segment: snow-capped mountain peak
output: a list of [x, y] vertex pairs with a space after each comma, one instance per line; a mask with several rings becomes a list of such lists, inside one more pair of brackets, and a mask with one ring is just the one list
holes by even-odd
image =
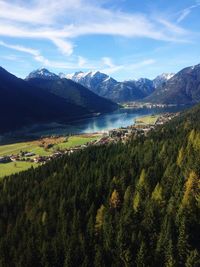
[[161, 73], [163, 74], [159, 75], [153, 80], [154, 86], [156, 88], [163, 85], [165, 82], [172, 78], [175, 74], [173, 73]]
[[38, 69], [34, 71], [31, 72], [26, 78], [26, 80], [35, 79], [35, 78], [46, 79], [52, 79], [50, 80], [58, 79], [59, 77], [59, 76], [55, 74], [44, 68], [39, 68], [41, 69]]
[[[105, 74], [98, 71], [92, 71], [84, 72], [80, 71], [70, 74], [65, 74], [67, 75], [62, 74], [58, 75], [62, 78], [65, 78], [70, 79], [76, 82], [83, 84], [87, 83], [90, 80], [99, 79], [103, 81], [105, 79], [109, 77], [109, 76]], [[87, 86], [88, 88], [88, 83]]]

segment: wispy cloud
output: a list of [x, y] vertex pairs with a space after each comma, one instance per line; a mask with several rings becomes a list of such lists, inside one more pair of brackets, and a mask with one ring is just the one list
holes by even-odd
[[15, 45], [9, 44], [2, 41], [0, 41], [0, 45], [4, 47], [12, 49], [20, 52], [24, 52], [30, 54], [34, 56], [37, 56], [39, 53], [39, 51], [31, 48], [23, 47], [25, 46]]
[[19, 1], [8, 1], [0, 0], [0, 35], [14, 37], [47, 39], [51, 41], [63, 52], [67, 55], [71, 55], [73, 51], [72, 39], [84, 35], [94, 35], [98, 34], [117, 35], [127, 37], [143, 37], [158, 40], [174, 42], [186, 38], [187, 33], [184, 29], [169, 22], [163, 23], [155, 20], [144, 14], [132, 14], [104, 8], [98, 5], [96, 1], [88, 0], [82, 1], [84, 0], [58, 0], [30, 1], [30, 4], [19, 5]]
[[179, 23], [185, 19], [192, 11], [194, 9], [200, 7], [200, 2], [198, 1], [196, 1], [196, 4], [190, 6], [184, 9], [179, 12], [179, 16], [177, 20], [178, 24]]
[[112, 74], [118, 72], [120, 70], [126, 71], [131, 71], [138, 70], [146, 66], [152, 65], [156, 63], [156, 60], [152, 59], [147, 59], [139, 61], [133, 63], [129, 63], [118, 65], [116, 65], [112, 63], [112, 65], [108, 65], [108, 67], [101, 70], [103, 72], [108, 74]]
[[1, 46], [14, 50], [21, 52], [26, 53], [34, 57], [35, 60], [43, 64], [44, 65], [48, 65], [49, 61], [42, 56], [38, 50], [22, 46], [18, 45], [14, 45], [6, 43], [2, 41], [0, 41], [0, 46]]

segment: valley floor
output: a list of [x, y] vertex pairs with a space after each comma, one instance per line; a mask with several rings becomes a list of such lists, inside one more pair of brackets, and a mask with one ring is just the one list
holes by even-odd
[[69, 136], [54, 136], [41, 138], [37, 140], [17, 143], [6, 145], [0, 146], [0, 178], [26, 170], [32, 167], [36, 167], [49, 161], [55, 158], [60, 157], [65, 154], [70, 154], [74, 152], [85, 148], [91, 145], [98, 145], [121, 142], [125, 143], [133, 137], [140, 135], [147, 135], [149, 131], [153, 130], [159, 125], [161, 125], [167, 122], [180, 113], [164, 113], [166, 114], [155, 115], [151, 115], [140, 117], [136, 119], [134, 124], [129, 126], [111, 130], [104, 133], [83, 134], [79, 135]]
[[42, 138], [38, 140], [5, 145], [0, 146], [0, 178], [26, 170], [32, 167], [36, 167], [43, 163], [50, 160], [50, 159], [55, 158], [61, 155], [65, 152], [72, 152], [73, 149], [82, 148], [87, 145], [101, 138], [101, 134], [86, 134], [82, 135], [78, 135], [67, 137], [56, 137]]

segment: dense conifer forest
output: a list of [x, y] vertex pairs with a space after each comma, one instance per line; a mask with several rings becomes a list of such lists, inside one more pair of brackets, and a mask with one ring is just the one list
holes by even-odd
[[6, 178], [0, 183], [0, 266], [7, 267], [52, 267], [56, 266], [75, 267], [130, 267], [134, 266], [141, 267], [182, 267], [200, 267], [200, 105], [190, 111], [183, 114], [169, 123], [157, 129], [146, 137], [133, 138], [129, 143], [95, 147], [91, 147], [83, 151], [53, 161], [44, 166]]

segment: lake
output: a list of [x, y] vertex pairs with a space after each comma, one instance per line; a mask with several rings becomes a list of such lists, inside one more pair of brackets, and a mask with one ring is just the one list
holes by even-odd
[[46, 129], [45, 128], [41, 129], [41, 127], [31, 130], [30, 135], [35, 136], [49, 135], [68, 134], [73, 134], [90, 133], [107, 131], [112, 129], [129, 126], [134, 124], [136, 118], [141, 117], [145, 115], [158, 114], [168, 112], [176, 112], [181, 110], [186, 107], [178, 107], [156, 108], [149, 109], [145, 108], [136, 110], [137, 109], [120, 109], [116, 111], [111, 113], [105, 114], [95, 117], [85, 119], [78, 121], [65, 125], [59, 125]]

